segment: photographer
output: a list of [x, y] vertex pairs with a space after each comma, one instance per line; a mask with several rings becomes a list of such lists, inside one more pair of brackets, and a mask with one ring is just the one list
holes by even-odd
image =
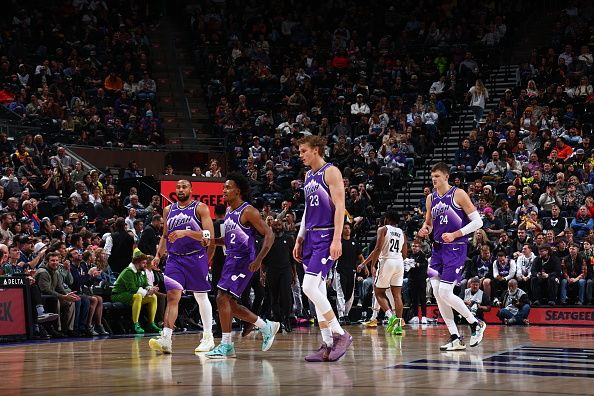
[[468, 283], [469, 287], [464, 292], [463, 300], [473, 314], [479, 319], [483, 320], [484, 314], [482, 313], [490, 311], [491, 308], [489, 296], [484, 292], [480, 288], [480, 279], [477, 277], [472, 277]]
[[518, 288], [518, 281], [512, 278], [508, 283], [508, 289], [503, 296], [503, 308], [496, 315], [507, 325], [529, 324], [528, 317], [530, 310], [530, 302], [526, 293], [522, 289]]

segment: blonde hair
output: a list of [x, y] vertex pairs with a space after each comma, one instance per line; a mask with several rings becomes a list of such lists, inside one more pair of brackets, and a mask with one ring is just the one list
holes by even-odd
[[476, 90], [476, 94], [479, 95], [487, 96], [488, 94], [488, 92], [481, 79], [477, 79], [475, 85]]

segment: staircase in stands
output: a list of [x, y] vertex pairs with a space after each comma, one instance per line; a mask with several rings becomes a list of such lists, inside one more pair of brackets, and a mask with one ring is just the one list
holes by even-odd
[[[473, 124], [473, 112], [466, 106], [460, 113], [457, 119], [453, 120], [450, 132], [446, 134], [440, 146], [436, 147], [431, 158], [425, 161], [425, 166], [415, 172], [415, 177], [405, 188], [407, 192], [398, 194], [397, 198], [393, 202], [391, 206], [400, 212], [416, 206], [419, 201], [423, 196], [423, 187], [430, 184], [430, 172], [431, 166], [438, 162], [442, 161], [451, 164], [456, 151], [461, 145], [463, 138], [468, 136]], [[486, 83], [490, 95], [489, 100], [486, 105], [485, 114], [496, 107], [499, 100], [503, 95], [506, 89], [513, 89], [516, 83], [515, 78], [515, 72], [518, 65], [504, 65], [493, 71], [490, 75]]]

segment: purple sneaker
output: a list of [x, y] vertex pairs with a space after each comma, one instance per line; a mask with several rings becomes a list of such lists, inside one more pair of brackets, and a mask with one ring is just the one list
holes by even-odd
[[305, 359], [308, 362], [323, 362], [328, 361], [328, 356], [330, 352], [331, 348], [327, 347], [326, 343], [322, 343], [318, 351], [306, 356]]
[[334, 345], [329, 354], [328, 359], [330, 361], [336, 361], [342, 357], [346, 352], [348, 348], [352, 342], [352, 337], [349, 333], [345, 331], [344, 335], [334, 337]]

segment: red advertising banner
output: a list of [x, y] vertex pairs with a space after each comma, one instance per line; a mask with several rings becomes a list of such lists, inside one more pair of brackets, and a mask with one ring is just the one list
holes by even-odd
[[26, 335], [27, 331], [26, 323], [25, 306], [23, 290], [22, 288], [9, 288], [5, 289], [0, 289], [0, 336], [19, 335]]
[[[594, 326], [594, 308], [588, 307], [547, 307], [539, 306], [537, 307], [532, 307], [528, 317], [530, 324], [537, 325], [547, 325], [551, 326], [558, 325], [589, 326]], [[491, 311], [484, 313], [484, 320], [489, 324], [497, 324], [501, 322], [497, 316], [500, 308], [492, 308]], [[444, 323], [437, 306], [427, 306], [427, 313], [429, 318], [437, 319], [439, 323]]]
[[[219, 204], [225, 204], [223, 196], [223, 191], [224, 183], [220, 181], [192, 181], [192, 198], [208, 205], [210, 209], [211, 215], [214, 219], [214, 207]], [[176, 191], [176, 187], [177, 181], [171, 180], [161, 180], [161, 194], [167, 197], [173, 202], [177, 202]], [[169, 205], [169, 202], [164, 200], [163, 207]]]

